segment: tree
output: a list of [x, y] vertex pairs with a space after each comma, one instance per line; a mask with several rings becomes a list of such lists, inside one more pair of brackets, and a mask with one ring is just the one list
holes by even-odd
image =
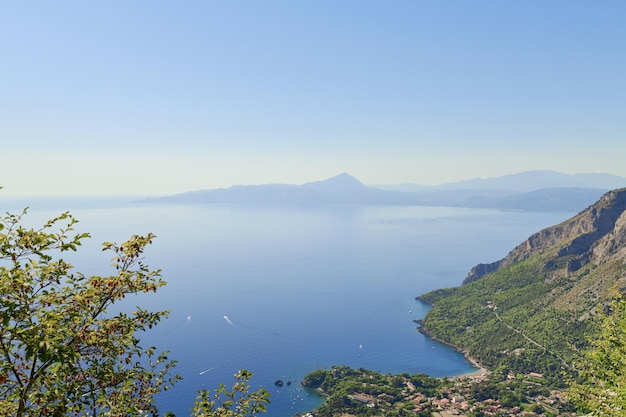
[[248, 383], [253, 374], [245, 370], [243, 370], [234, 375], [236, 381], [230, 391], [221, 383], [212, 395], [209, 390], [200, 390], [197, 398], [192, 409], [192, 415], [196, 417], [224, 417], [247, 416], [253, 416], [258, 413], [266, 411], [266, 406], [269, 402], [269, 394], [265, 389], [261, 388], [251, 393]]
[[[107, 277], [82, 275], [60, 257], [67, 251], [76, 251], [88, 234], [73, 232], [77, 220], [67, 212], [49, 221], [39, 229], [27, 228], [21, 225], [25, 210], [18, 215], [8, 213], [0, 219], [0, 415], [22, 417], [59, 416], [87, 416], [126, 417], [158, 413], [154, 400], [154, 395], [171, 387], [180, 377], [172, 374], [176, 361], [167, 359], [166, 352], [157, 354], [155, 347], [142, 348], [137, 333], [151, 328], [168, 315], [168, 311], [150, 312], [138, 307], [131, 313], [111, 313], [110, 308], [128, 295], [156, 291], [165, 284], [159, 270], [151, 270], [143, 261], [143, 252], [155, 236], [151, 234], [144, 236], [135, 235], [121, 245], [110, 242], [103, 243], [103, 250], [113, 252], [113, 274]], [[209, 391], [200, 390], [192, 412], [194, 417], [221, 416], [250, 416], [264, 411], [270, 394], [262, 388], [251, 392], [248, 383], [253, 374], [244, 370], [235, 375], [237, 380], [230, 392], [221, 384], [212, 397]]]
[[574, 382], [567, 393], [574, 402], [594, 416], [609, 416], [613, 417], [626, 416], [626, 301], [621, 294], [617, 293], [604, 313], [598, 317], [598, 334], [590, 342], [590, 348], [583, 352], [583, 357], [577, 364], [581, 381]]
[[158, 354], [154, 347], [142, 348], [136, 333], [151, 328], [167, 315], [167, 311], [150, 312], [137, 307], [132, 313], [110, 314], [110, 306], [131, 294], [155, 291], [165, 285], [159, 270], [151, 270], [143, 263], [142, 254], [155, 235], [133, 236], [121, 245], [109, 242], [103, 243], [103, 250], [113, 252], [113, 274], [109, 276], [86, 276], [73, 270], [73, 266], [63, 260], [60, 255], [68, 251], [76, 251], [88, 234], [74, 232], [76, 220], [67, 212], [49, 221], [39, 229], [27, 228], [21, 225], [26, 209], [20, 215], [7, 214], [0, 219], [0, 415], [21, 417], [42, 416], [133, 416], [157, 413], [153, 395], [170, 387], [179, 377], [171, 374], [175, 361], [168, 360], [164, 353]]

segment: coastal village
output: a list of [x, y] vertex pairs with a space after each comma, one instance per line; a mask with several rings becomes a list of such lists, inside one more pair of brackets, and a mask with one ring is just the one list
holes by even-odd
[[[570, 417], [578, 415], [570, 409], [563, 391], [543, 387], [543, 374], [532, 372], [523, 375], [507, 374], [504, 380], [492, 381], [491, 375], [484, 369], [478, 369], [475, 373], [453, 378], [443, 378], [436, 390], [424, 390], [409, 377], [401, 376], [401, 389], [397, 392], [387, 393], [381, 385], [380, 375], [367, 375], [373, 384], [363, 383], [363, 374], [371, 371], [357, 370], [347, 378], [353, 382], [350, 386], [355, 387], [354, 381], [359, 381], [363, 388], [342, 393], [343, 399], [332, 399], [335, 392], [342, 392], [338, 384], [328, 391], [317, 388], [328, 400], [327, 404], [318, 410], [299, 417], [316, 417], [337, 416], [352, 417], [364, 415], [371, 416], [384, 416], [407, 415], [439, 417], [475, 417], [490, 416], [499, 417], [506, 416], [515, 417], [539, 416]], [[386, 375], [389, 384], [398, 387], [398, 376]], [[336, 368], [331, 371], [339, 378], [345, 378]], [[520, 390], [526, 393], [520, 401], [519, 396]], [[336, 404], [343, 404], [338, 410]]]
[[[550, 390], [548, 396], [540, 394], [527, 399], [531, 400], [524, 406], [507, 404], [499, 399], [489, 398], [482, 400], [478, 400], [472, 396], [472, 386], [477, 383], [486, 382], [488, 375], [459, 378], [439, 396], [423, 399], [422, 402], [438, 411], [432, 411], [433, 417], [467, 417], [480, 415], [489, 416], [543, 416], [547, 415], [558, 416], [576, 416], [575, 412], [561, 411], [566, 403], [563, 392], [558, 390]], [[519, 376], [508, 374], [507, 379], [512, 380], [517, 379], [528, 385], [540, 386], [543, 375], [533, 372]], [[418, 404], [416, 411], [420, 408]]]

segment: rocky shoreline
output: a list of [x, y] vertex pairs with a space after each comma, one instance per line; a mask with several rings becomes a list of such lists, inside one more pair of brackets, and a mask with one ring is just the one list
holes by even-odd
[[471, 377], [486, 376], [489, 372], [489, 370], [483, 366], [477, 359], [470, 356], [467, 351], [460, 348], [450, 343], [433, 336], [426, 331], [422, 325], [417, 328], [418, 331], [430, 339], [442, 344], [455, 351], [461, 353], [469, 363], [477, 369], [468, 373], [463, 374], [455, 376], [454, 378]]
[[[476, 368], [475, 370], [464, 374], [458, 375], [452, 378], [475, 377], [480, 377], [488, 374], [489, 370], [480, 363], [480, 361], [475, 358], [471, 357], [467, 351], [446, 341], [440, 339], [434, 336], [425, 330], [423, 319], [416, 319], [412, 321], [417, 324], [417, 330], [422, 334], [432, 340], [442, 344], [455, 351], [462, 354], [469, 363]], [[432, 307], [432, 304], [418, 296], [416, 300], [424, 303]]]

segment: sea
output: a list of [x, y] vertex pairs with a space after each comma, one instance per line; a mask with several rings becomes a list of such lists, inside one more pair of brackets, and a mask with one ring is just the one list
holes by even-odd
[[[424, 317], [429, 308], [415, 297], [434, 289], [460, 285], [469, 270], [476, 264], [497, 261], [533, 233], [571, 217], [575, 212], [522, 212], [481, 209], [411, 206], [264, 206], [159, 205], [120, 200], [99, 200], [31, 201], [25, 224], [37, 225], [67, 209], [79, 220], [75, 231], [91, 233], [91, 237], [77, 253], [66, 257], [81, 273], [109, 276], [111, 253], [101, 251], [102, 241], [124, 242], [131, 234], [155, 233], [157, 237], [145, 253], [145, 264], [160, 270], [168, 284], [157, 292], [131, 297], [114, 308], [131, 311], [137, 306], [153, 310], [170, 310], [169, 318], [139, 337], [143, 345], [169, 351], [169, 357], [178, 361], [175, 371], [184, 379], [156, 398], [161, 414], [171, 410], [177, 417], [189, 416], [198, 389], [214, 390], [221, 383], [230, 387], [238, 370], [252, 371], [251, 389], [264, 388], [271, 394], [267, 417], [288, 417], [309, 412], [322, 404], [322, 397], [300, 386], [305, 374], [337, 365], [371, 369], [383, 373], [423, 373], [435, 377], [458, 376], [475, 370], [471, 364], [459, 353], [420, 334], [414, 321]], [[20, 210], [20, 200], [2, 201], [9, 211]]]

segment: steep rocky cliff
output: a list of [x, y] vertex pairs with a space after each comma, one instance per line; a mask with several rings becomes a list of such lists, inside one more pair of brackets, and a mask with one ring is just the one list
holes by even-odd
[[516, 247], [502, 260], [489, 264], [480, 264], [472, 269], [461, 287], [437, 290], [418, 297], [434, 306], [424, 318], [422, 331], [445, 342], [450, 343], [465, 351], [488, 367], [524, 372], [530, 369], [549, 375], [553, 383], [559, 383], [563, 373], [570, 373], [578, 354], [596, 330], [593, 318], [615, 294], [615, 287], [623, 292], [626, 288], [626, 188], [605, 193], [597, 202], [565, 222], [538, 232]]
[[546, 262], [545, 268], [553, 271], [553, 275], [575, 272], [588, 263], [602, 264], [617, 258], [624, 258], [626, 254], [626, 187], [606, 193], [594, 204], [577, 215], [558, 225], [547, 228], [534, 234], [511, 251], [504, 259], [488, 264], [479, 264], [472, 268], [463, 282], [464, 285], [477, 280], [484, 276], [501, 268], [514, 264], [548, 248], [557, 247], [557, 256]]

